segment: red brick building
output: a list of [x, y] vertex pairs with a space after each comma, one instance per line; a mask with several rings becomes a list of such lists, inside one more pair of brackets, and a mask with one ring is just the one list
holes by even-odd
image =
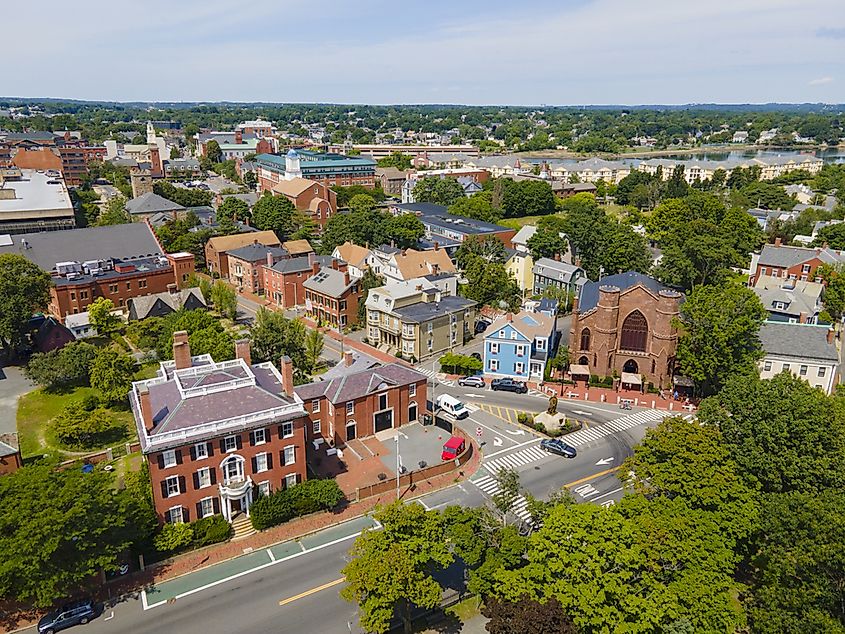
[[206, 244], [205, 249], [206, 266], [211, 274], [227, 280], [229, 276], [229, 269], [228, 252], [248, 245], [255, 244], [267, 247], [278, 247], [282, 244], [274, 232], [268, 231], [249, 232], [235, 235], [211, 237]]
[[296, 393], [303, 401], [310, 420], [307, 436], [308, 440], [322, 438], [333, 446], [342, 446], [347, 442], [356, 438], [363, 438], [388, 429], [398, 428], [407, 423], [418, 421], [426, 410], [426, 376], [404, 364], [394, 363], [296, 387]]
[[285, 356], [279, 369], [268, 363], [252, 364], [248, 340], [237, 341], [235, 360], [216, 363], [207, 355], [191, 357], [187, 332], [174, 333], [174, 360], [163, 362], [155, 379], [133, 383], [130, 400], [143, 453], [149, 464], [155, 509], [161, 522], [187, 522], [219, 513], [230, 521], [242, 512], [248, 515], [251, 504], [259, 496], [294, 485], [306, 479], [305, 454], [306, 423], [310, 425], [302, 400], [294, 391], [292, 361]]
[[814, 282], [823, 282], [816, 274], [818, 267], [824, 264], [836, 265], [845, 262], [845, 257], [841, 252], [835, 251], [825, 246], [812, 248], [787, 246], [782, 245], [781, 239], [777, 238], [774, 244], [768, 244], [764, 245], [759, 257], [755, 257], [756, 264], [753, 268], [749, 282], [749, 286], [755, 286], [762, 277], [769, 277]]
[[15, 235], [10, 238], [11, 244], [0, 245], [0, 253], [18, 253], [51, 274], [53, 283], [49, 311], [63, 322], [67, 315], [86, 311], [88, 306], [99, 297], [111, 299], [116, 308], [124, 307], [130, 298], [164, 292], [174, 283], [182, 288], [194, 270], [194, 256], [189, 253], [165, 254], [147, 222], [120, 225]]
[[8, 435], [2, 435], [0, 438], [0, 476], [12, 473], [22, 467], [22, 461], [20, 451], [12, 437], [5, 437]]
[[333, 262], [337, 262], [338, 270], [343, 271], [349, 270], [347, 263], [340, 260], [335, 260], [330, 256], [319, 256], [311, 253], [306, 256], [295, 257], [281, 260], [270, 266], [265, 264], [262, 268], [263, 281], [262, 285], [266, 296], [278, 306], [282, 308], [289, 308], [305, 304], [305, 293], [304, 282], [319, 271], [323, 267], [332, 267]]
[[341, 270], [338, 261], [334, 260], [331, 267], [318, 268], [317, 262], [313, 266], [313, 275], [304, 282], [306, 314], [316, 322], [326, 324], [334, 328], [344, 328], [357, 323], [358, 317], [358, 301], [361, 295], [361, 288], [359, 284], [359, 279], [351, 276], [348, 270]]
[[574, 305], [569, 340], [569, 350], [573, 361], [572, 374], [584, 374], [575, 378], [586, 378], [586, 373], [603, 377], [614, 375], [633, 385], [640, 385], [643, 378], [657, 387], [670, 387], [673, 378], [678, 335], [671, 322], [678, 314], [683, 295], [666, 287], [651, 278], [635, 271], [605, 277], [600, 282], [588, 282], [583, 285]]
[[254, 243], [227, 252], [229, 264], [229, 278], [236, 285], [239, 292], [247, 292], [260, 295], [264, 290], [264, 279], [263, 270], [266, 266], [270, 266], [282, 260], [289, 259], [289, 253], [282, 247], [270, 247]]
[[16, 165], [22, 169], [54, 169], [61, 172], [68, 186], [78, 186], [89, 173], [89, 164], [94, 161], [103, 161], [106, 155], [106, 146], [92, 146], [85, 140], [69, 133], [30, 132], [28, 133], [0, 133], [0, 167]]
[[289, 180], [282, 180], [273, 187], [272, 192], [285, 196], [294, 206], [298, 210], [309, 216], [321, 230], [325, 227], [326, 222], [337, 210], [337, 198], [335, 192], [322, 183], [302, 178], [296, 178]]

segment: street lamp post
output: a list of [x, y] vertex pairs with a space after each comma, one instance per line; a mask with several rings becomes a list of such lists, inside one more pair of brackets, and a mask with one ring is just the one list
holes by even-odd
[[401, 473], [400, 442], [400, 436], [397, 428], [396, 439], [396, 452], [397, 456], [396, 467], [396, 496], [397, 502], [400, 498], [400, 477]]

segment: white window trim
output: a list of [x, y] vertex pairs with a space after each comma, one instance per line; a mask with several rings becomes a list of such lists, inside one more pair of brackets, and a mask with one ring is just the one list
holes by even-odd
[[409, 397], [412, 398], [416, 396], [416, 384], [413, 384], [409, 385]]
[[[283, 438], [290, 438], [294, 436], [294, 426], [292, 422], [284, 422], [286, 423], [282, 423], [282, 426]], [[285, 433], [285, 430], [284, 432], [286, 426], [289, 426], [290, 430], [290, 433]]]
[[499, 346], [498, 342], [491, 342], [490, 347], [490, 353], [493, 354], [498, 354], [499, 352]]
[[490, 371], [498, 371], [498, 369], [499, 363], [497, 359], [490, 359], [489, 363], [490, 369]]
[[314, 419], [316, 420], [312, 420], [312, 434], [320, 434], [321, 432], [321, 420], [319, 419]]
[[[210, 487], [211, 485], [211, 472], [209, 467], [205, 467], [198, 470], [197, 474], [199, 486], [200, 489]], [[202, 474], [204, 471], [208, 477], [204, 484]]]
[[[261, 473], [265, 472], [269, 470], [268, 463], [268, 452], [262, 452], [255, 455], [256, 463], [256, 473]], [[263, 459], [263, 469], [260, 461], [261, 459]]]
[[[282, 454], [284, 458], [284, 466], [295, 464], [296, 460], [296, 445], [289, 445], [285, 447], [284, 446]], [[292, 455], [293, 459], [291, 460], [288, 459], [289, 451]]]
[[176, 456], [176, 450], [167, 450], [162, 453], [163, 461], [164, 468], [169, 468], [177, 465]]
[[[200, 500], [200, 506], [201, 518], [210, 517], [208, 516], [214, 515], [214, 510], [213, 497], [207, 497]], [[206, 512], [205, 507], [205, 503], [209, 503], [210, 508], [209, 512]]]
[[[181, 489], [178, 476], [170, 476], [165, 479], [165, 484], [167, 492], [167, 498], [175, 497], [181, 494]], [[175, 492], [171, 492], [171, 481], [175, 481]]]
[[[168, 517], [169, 523], [173, 523], [178, 524], [184, 523], [184, 509], [180, 504], [179, 506], [175, 506], [168, 509]], [[178, 520], [174, 520], [173, 513], [176, 510], [178, 510]]]
[[208, 446], [208, 442], [203, 442], [195, 444], [195, 455], [197, 460], [206, 459], [209, 457]]
[[346, 404], [346, 414], [347, 416], [355, 414], [354, 413], [354, 401], [347, 401]]
[[287, 488], [297, 485], [297, 474], [293, 473], [285, 476], [285, 483]]
[[269, 496], [270, 490], [270, 481], [264, 481], [257, 484], [257, 491], [259, 496]]
[[313, 399], [311, 402], [311, 412], [314, 413], [319, 413], [320, 411], [320, 400], [318, 399]]
[[[237, 451], [237, 437], [233, 435], [224, 437], [224, 448], [226, 453], [231, 453], [229, 452]], [[230, 449], [229, 445], [232, 440], [233, 445]]]
[[[262, 445], [267, 443], [267, 433], [266, 429], [262, 428], [261, 429], [257, 429], [253, 431], [253, 436], [255, 440], [255, 445]], [[262, 438], [263, 439], [259, 440], [257, 435], [260, 431]]]

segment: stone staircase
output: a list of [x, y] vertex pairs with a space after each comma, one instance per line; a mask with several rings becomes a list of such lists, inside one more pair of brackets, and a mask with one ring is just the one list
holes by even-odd
[[232, 539], [233, 541], [242, 539], [251, 536], [256, 532], [252, 526], [251, 521], [245, 513], [238, 513], [232, 520], [233, 535]]

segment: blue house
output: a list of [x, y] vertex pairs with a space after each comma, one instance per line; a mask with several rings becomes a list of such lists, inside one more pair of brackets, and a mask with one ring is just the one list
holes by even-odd
[[539, 313], [521, 312], [515, 315], [511, 313], [499, 318], [484, 333], [484, 374], [496, 377], [508, 377], [519, 380], [542, 381], [547, 361], [553, 356], [557, 345], [556, 317]]

